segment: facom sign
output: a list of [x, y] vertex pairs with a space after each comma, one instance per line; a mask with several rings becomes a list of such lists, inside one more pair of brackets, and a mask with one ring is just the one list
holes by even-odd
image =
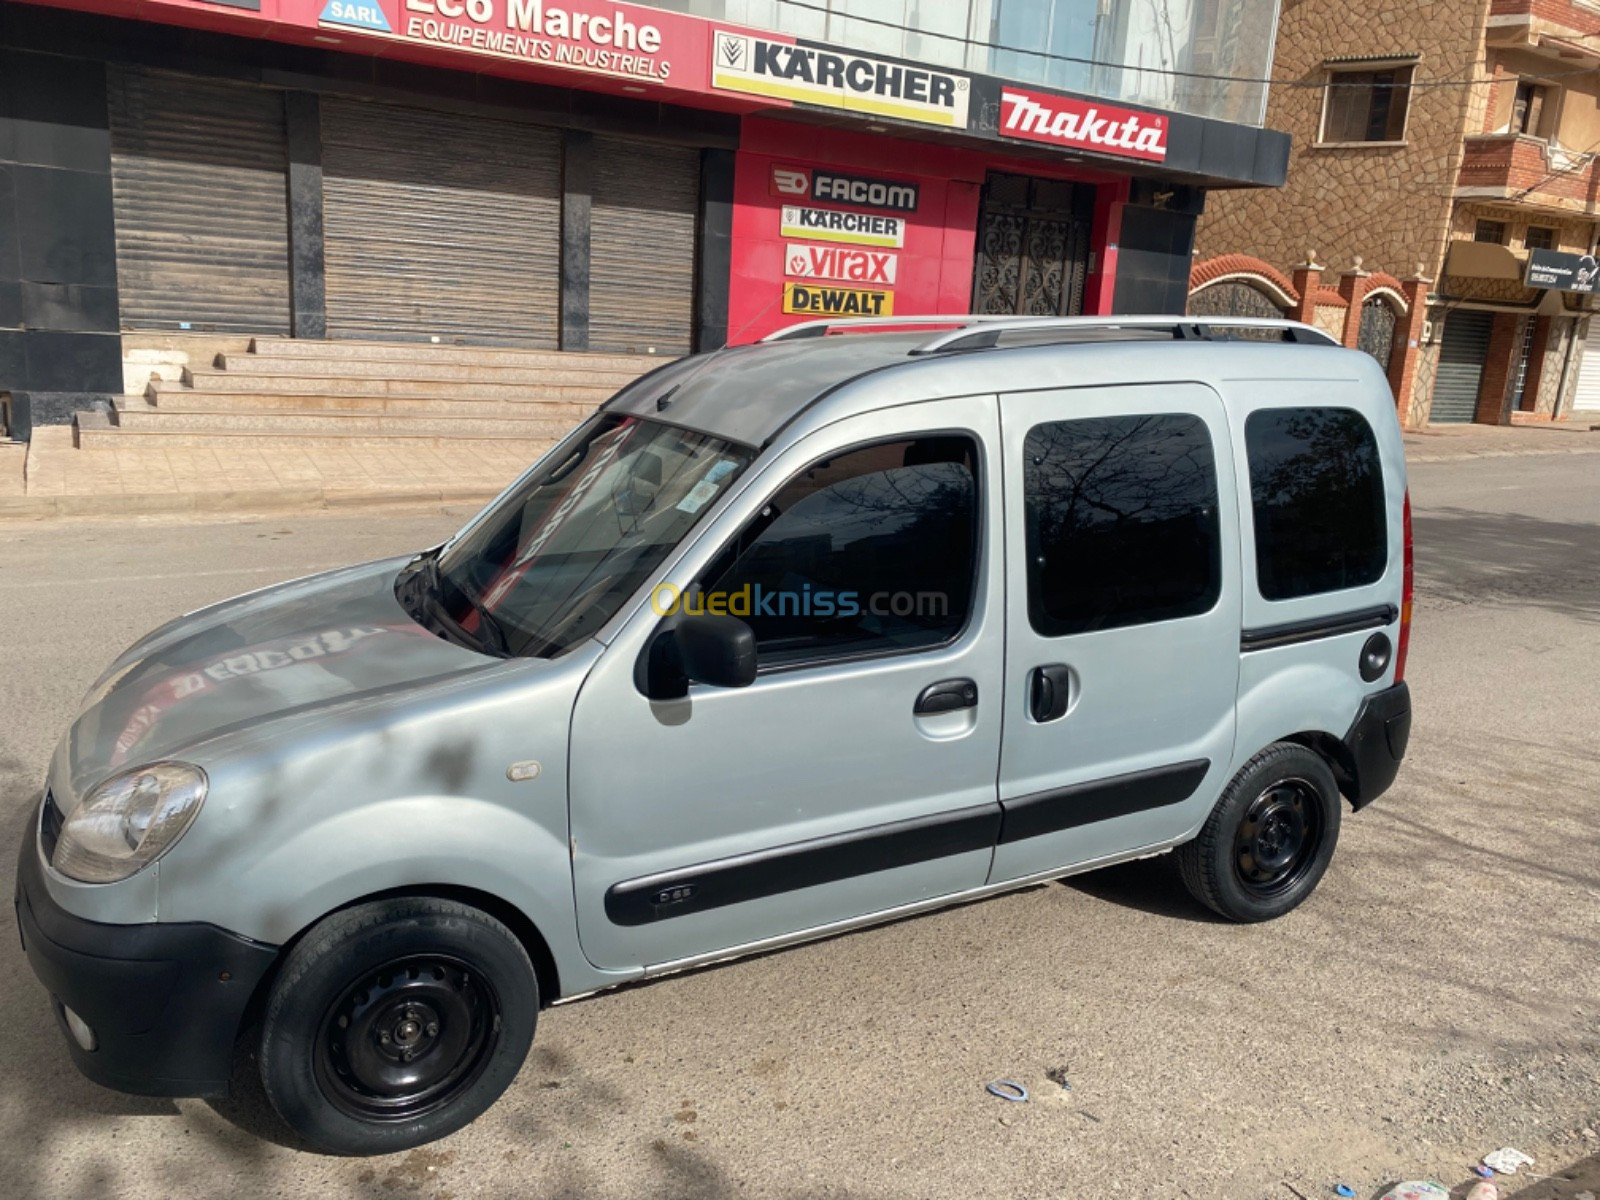
[[967, 76], [839, 50], [817, 44], [720, 28], [715, 31], [712, 48], [711, 85], [716, 89], [834, 108], [923, 124], [966, 129], [971, 83]]
[[1165, 115], [1132, 110], [1112, 105], [1004, 86], [1001, 93], [1002, 113], [999, 129], [1000, 136], [1093, 153], [1158, 162], [1166, 159], [1168, 119]]
[[775, 164], [772, 168], [770, 194], [781, 197], [825, 201], [896, 212], [916, 212], [919, 201], [920, 189], [917, 183], [851, 175], [805, 167], [794, 167]]

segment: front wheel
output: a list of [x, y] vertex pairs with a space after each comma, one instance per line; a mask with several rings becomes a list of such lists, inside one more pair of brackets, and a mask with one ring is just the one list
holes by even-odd
[[533, 1037], [539, 1001], [535, 972], [525, 950], [508, 928], [482, 911], [451, 901], [419, 897], [372, 902], [333, 914], [314, 927], [292, 951], [269, 994], [262, 1034], [260, 1064], [265, 1093], [284, 1120], [310, 1143], [331, 1153], [363, 1155], [401, 1151], [435, 1140], [468, 1124], [493, 1104], [519, 1071]]
[[1302, 903], [1316, 888], [1335, 851], [1341, 815], [1338, 785], [1323, 758], [1299, 744], [1276, 743], [1251, 759], [1226, 788], [1196, 839], [1178, 848], [1177, 857], [1185, 884], [1196, 898], [1224, 917], [1241, 922], [1263, 921], [1284, 915]]

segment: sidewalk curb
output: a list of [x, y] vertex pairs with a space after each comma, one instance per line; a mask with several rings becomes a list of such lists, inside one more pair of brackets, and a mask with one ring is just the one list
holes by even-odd
[[0, 496], [0, 522], [114, 516], [237, 514], [255, 512], [292, 512], [345, 511], [413, 505], [448, 504], [485, 504], [499, 494], [500, 488], [468, 489], [452, 488], [383, 492], [318, 487], [245, 491], [131, 494], [113, 493], [49, 496]]
[[1576, 456], [1600, 454], [1600, 439], [1594, 446], [1553, 448], [1468, 450], [1435, 453], [1429, 452], [1414, 453], [1407, 446], [1406, 461], [1410, 464], [1463, 461], [1473, 459], [1534, 457], [1543, 456]]

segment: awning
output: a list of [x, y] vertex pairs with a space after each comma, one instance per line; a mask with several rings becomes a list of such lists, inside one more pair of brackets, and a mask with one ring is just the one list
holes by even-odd
[[1445, 261], [1444, 274], [1457, 277], [1503, 280], [1522, 282], [1524, 275], [1524, 264], [1522, 259], [1504, 245], [1495, 243], [1458, 240], [1450, 244]]

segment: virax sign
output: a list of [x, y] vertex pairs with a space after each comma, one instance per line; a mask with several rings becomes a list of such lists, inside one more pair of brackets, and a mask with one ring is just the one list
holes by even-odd
[[893, 314], [893, 293], [875, 290], [839, 288], [791, 282], [784, 285], [783, 313], [816, 317], [835, 316], [866, 317], [889, 316]]
[[789, 243], [785, 247], [785, 273], [790, 276], [809, 279], [824, 279], [856, 283], [893, 285], [896, 281], [898, 257], [886, 251], [850, 249]]

